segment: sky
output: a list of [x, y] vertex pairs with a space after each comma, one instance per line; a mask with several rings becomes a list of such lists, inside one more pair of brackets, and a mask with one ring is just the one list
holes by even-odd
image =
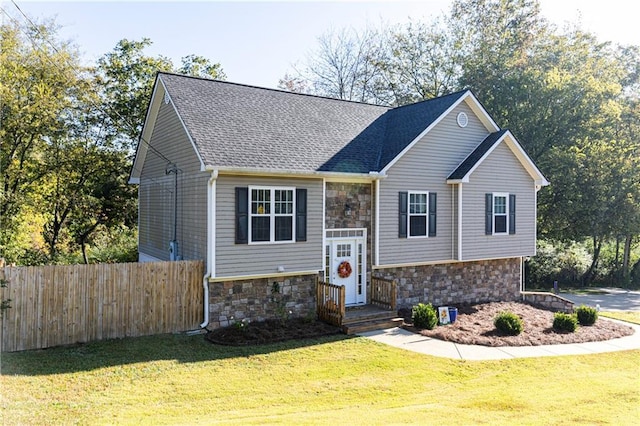
[[[152, 1], [85, 1], [43, 2], [14, 0], [21, 10], [33, 20], [52, 18], [61, 26], [59, 36], [76, 44], [87, 65], [113, 49], [118, 41], [125, 38], [135, 41], [148, 36], [154, 43], [147, 53], [153, 55], [163, 54], [179, 64], [180, 58], [192, 54], [200, 55], [220, 63], [229, 81], [259, 86], [275, 88], [286, 72], [291, 73], [317, 45], [317, 37], [330, 30], [351, 27], [358, 29], [371, 25], [406, 23], [410, 20], [429, 20], [448, 11], [452, 0], [394, 1], [338, 1], [322, 2], [300, 1], [208, 1], [186, 2]], [[568, 22], [580, 22], [583, 29], [596, 33], [601, 41], [640, 45], [640, 33], [637, 20], [640, 10], [640, 3], [636, 0], [541, 0], [542, 14], [550, 21], [561, 27]], [[0, 0], [0, 7], [15, 19], [24, 22], [24, 18], [11, 0]], [[9, 19], [4, 13], [0, 13], [4, 23]]]

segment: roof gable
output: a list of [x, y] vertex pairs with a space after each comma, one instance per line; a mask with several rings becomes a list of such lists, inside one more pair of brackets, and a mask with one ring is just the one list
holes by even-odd
[[491, 153], [499, 144], [503, 142], [508, 146], [515, 156], [537, 185], [544, 186], [548, 185], [549, 183], [536, 166], [509, 130], [505, 129], [490, 134], [479, 144], [447, 178], [447, 183], [464, 183], [469, 182], [470, 176], [477, 168]]
[[[463, 92], [459, 92], [446, 96], [425, 102], [431, 102], [437, 100], [447, 100], [450, 102], [444, 102], [440, 105], [444, 108], [436, 115], [431, 122], [424, 123], [428, 125], [408, 143], [392, 158], [384, 165], [381, 171], [385, 173], [405, 154], [432, 129], [462, 102], [466, 102], [484, 126], [491, 132], [499, 130], [499, 126], [497, 125], [475, 97], [471, 91], [467, 90]], [[411, 108], [413, 105], [409, 105]]]

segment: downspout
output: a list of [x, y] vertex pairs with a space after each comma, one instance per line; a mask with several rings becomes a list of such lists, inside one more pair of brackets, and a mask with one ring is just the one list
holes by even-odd
[[462, 192], [462, 183], [458, 183], [458, 260], [461, 261], [463, 260], [462, 255], [462, 245], [463, 241], [462, 237], [463, 233], [462, 226], [463, 228], [463, 223]]
[[209, 323], [209, 278], [214, 277], [216, 273], [215, 268], [215, 239], [216, 235], [215, 231], [216, 213], [216, 185], [218, 174], [218, 170], [214, 168], [208, 181], [207, 192], [207, 271], [203, 279], [203, 291], [204, 289], [203, 306], [204, 319], [200, 326], [202, 328], [206, 328]]
[[379, 222], [380, 224], [380, 177], [375, 179], [375, 233], [374, 240], [375, 258], [374, 256], [375, 266], [380, 265], [379, 256], [380, 227]]

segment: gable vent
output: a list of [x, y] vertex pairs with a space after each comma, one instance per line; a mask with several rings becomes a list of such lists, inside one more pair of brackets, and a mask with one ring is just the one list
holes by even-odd
[[467, 126], [468, 124], [468, 117], [466, 113], [462, 112], [460, 112], [457, 116], [457, 124], [461, 127], [463, 128]]
[[164, 96], [164, 100], [165, 104], [169, 104], [170, 103], [170, 99], [167, 93], [165, 93]]

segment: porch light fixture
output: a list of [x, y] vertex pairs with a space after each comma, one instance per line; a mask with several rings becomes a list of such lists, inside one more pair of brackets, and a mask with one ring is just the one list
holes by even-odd
[[344, 214], [349, 217], [351, 216], [352, 210], [350, 204], [346, 203], [348, 204], [345, 204]]

